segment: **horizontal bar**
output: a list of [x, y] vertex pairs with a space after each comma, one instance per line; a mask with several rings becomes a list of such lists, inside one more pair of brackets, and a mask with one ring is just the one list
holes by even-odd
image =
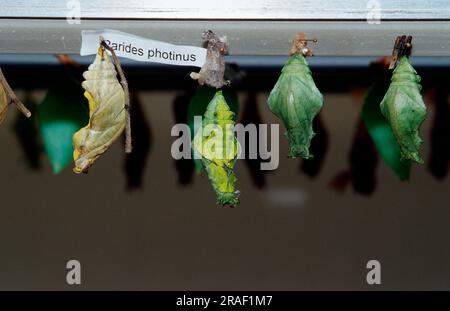
[[390, 21], [375, 25], [359, 21], [343, 21], [337, 22], [323, 21], [191, 21], [169, 20], [165, 21], [119, 20], [85, 20], [78, 24], [69, 24], [64, 20], [0, 19], [0, 53], [35, 53], [53, 54], [57, 53], [78, 54], [81, 46], [81, 29], [115, 29], [157, 40], [178, 44], [201, 46], [201, 32], [207, 29], [212, 29], [220, 35], [226, 35], [230, 43], [230, 55], [286, 55], [291, 45], [291, 39], [297, 31], [305, 31], [309, 37], [317, 38], [318, 42], [310, 45], [317, 56], [385, 56], [391, 54], [395, 38], [398, 34], [409, 34], [413, 36], [413, 56], [450, 56], [450, 22], [438, 21]]
[[2, 0], [0, 4], [0, 17], [39, 18], [64, 18], [77, 15], [81, 18], [146, 19], [285, 19], [301, 19], [305, 20], [342, 19], [366, 20], [368, 16], [376, 17], [378, 14], [381, 19], [446, 19], [450, 19], [450, 8], [448, 0], [366, 0], [257, 0], [233, 0], [221, 1], [199, 0], [154, 0], [150, 1], [140, 0], [69, 0], [65, 1], [45, 0], [38, 0], [6, 1]]
[[[363, 56], [340, 57], [324, 56], [311, 57], [307, 60], [310, 68], [314, 70], [323, 68], [331, 70], [340, 69], [367, 69], [371, 63], [379, 60], [379, 57]], [[61, 66], [61, 64], [55, 55], [43, 54], [0, 54], [0, 67], [6, 66], [23, 67], [33, 66], [48, 67]], [[246, 70], [266, 70], [270, 68], [276, 68], [281, 69], [288, 59], [288, 56], [244, 56], [225, 56], [227, 64], [235, 64]], [[416, 68], [436, 68], [450, 70], [450, 57], [427, 57], [411, 56], [411, 64]], [[131, 68], [133, 69], [138, 68], [144, 70], [177, 70], [181, 67], [156, 63], [145, 63], [127, 59], [122, 59], [120, 64], [126, 69]], [[88, 66], [94, 61], [95, 55], [85, 56], [71, 55], [72, 59], [81, 65]], [[189, 68], [189, 70], [198, 70], [198, 68]]]
[[[375, 58], [364, 57], [355, 62], [355, 57], [347, 58], [333, 58], [315, 57], [308, 60], [315, 83], [322, 92], [331, 92], [346, 93], [354, 91], [361, 92], [361, 88], [366, 88], [371, 85], [376, 77], [374, 72], [369, 68], [369, 62]], [[0, 58], [0, 65], [10, 85], [15, 88], [38, 89], [46, 89], [50, 87], [60, 87], [67, 83], [67, 69], [48, 55], [35, 56], [31, 55], [28, 63], [23, 63], [13, 59], [7, 60], [3, 54]], [[178, 90], [195, 89], [198, 83], [189, 77], [190, 72], [199, 68], [172, 66], [157, 64], [145, 64], [129, 61], [123, 61], [123, 68], [130, 88], [140, 90], [169, 90], [174, 91]], [[285, 59], [284, 57], [250, 57], [242, 56], [236, 57], [230, 56], [227, 61], [240, 64], [240, 68], [244, 74], [240, 74], [238, 80], [234, 79], [231, 84], [233, 88], [243, 91], [250, 90], [268, 92], [272, 89], [278, 78]], [[414, 67], [422, 78], [421, 82], [424, 93], [433, 88], [440, 86], [447, 87], [450, 83], [450, 69], [448, 58], [412, 57]], [[92, 59], [88, 57], [74, 57], [75, 60], [83, 64], [85, 69]], [[261, 61], [261, 65], [257, 66], [253, 63], [243, 60], [243, 58], [250, 58], [254, 61]], [[433, 63], [430, 67], [429, 59], [433, 59]], [[42, 57], [47, 59], [43, 64]]]

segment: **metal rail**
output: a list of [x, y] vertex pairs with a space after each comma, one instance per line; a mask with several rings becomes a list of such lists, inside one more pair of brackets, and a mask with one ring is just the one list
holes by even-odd
[[177, 20], [84, 20], [79, 24], [69, 24], [64, 20], [34, 19], [0, 19], [0, 53], [38, 53], [53, 54], [58, 53], [79, 54], [81, 39], [80, 31], [84, 29], [116, 29], [145, 37], [177, 44], [201, 45], [201, 32], [206, 29], [212, 29], [221, 35], [226, 35], [230, 42], [230, 55], [286, 55], [291, 45], [290, 41], [296, 32], [303, 31], [311, 37], [318, 38], [318, 43], [311, 45], [316, 55], [321, 56], [376, 56], [391, 55], [395, 37], [400, 34], [411, 34], [413, 38], [413, 56], [450, 56], [450, 22], [444, 21], [385, 21], [378, 25], [372, 25], [362, 21], [254, 21], [194, 20], [185, 21]]
[[[211, 29], [222, 35], [227, 35], [231, 48], [230, 55], [286, 55], [293, 35], [300, 30], [319, 40], [313, 47], [316, 56], [375, 56], [390, 55], [396, 35], [409, 34], [413, 36], [414, 56], [448, 56], [450, 52], [450, 0], [245, 0], [212, 1], [208, 0], [128, 0], [0, 0], [0, 53], [40, 53], [48, 54], [61, 53], [78, 54], [80, 49], [80, 32], [84, 29], [115, 29], [154, 39], [177, 44], [201, 45], [200, 33], [206, 29]], [[368, 19], [379, 18], [380, 24], [368, 23]], [[69, 23], [71, 17], [77, 19], [79, 24]]]

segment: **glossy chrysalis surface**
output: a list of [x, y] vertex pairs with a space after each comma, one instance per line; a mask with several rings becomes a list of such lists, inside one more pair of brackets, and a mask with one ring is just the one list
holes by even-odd
[[314, 117], [321, 111], [323, 104], [323, 97], [314, 82], [309, 68], [304, 56], [298, 52], [292, 55], [284, 66], [281, 74], [269, 97], [268, 102], [269, 109], [278, 117], [282, 120], [285, 126], [286, 130], [285, 134], [291, 147], [289, 155], [290, 158], [302, 157], [306, 159], [314, 157], [309, 150], [310, 144], [314, 134], [312, 124]]
[[388, 121], [395, 137], [399, 145], [402, 159], [410, 160], [419, 163], [423, 163], [419, 153], [420, 146], [423, 142], [419, 135], [419, 129], [426, 117], [427, 113], [421, 94], [420, 76], [418, 76], [415, 70], [411, 65], [407, 56], [402, 56], [396, 68], [393, 73], [390, 86], [381, 103], [381, 112]]
[[383, 115], [380, 108], [380, 104], [389, 86], [389, 76], [386, 74], [389, 72], [385, 64], [379, 62], [372, 64], [371, 68], [376, 72], [376, 77], [375, 81], [366, 94], [361, 114], [365, 126], [379, 154], [383, 160], [396, 175], [402, 180], [406, 180], [410, 177], [411, 161], [407, 160], [401, 160], [401, 154], [400, 147], [387, 120]]
[[235, 189], [237, 179], [233, 171], [237, 159], [238, 151], [238, 142], [235, 135], [234, 128], [235, 122], [233, 113], [226, 102], [221, 90], [215, 93], [215, 95], [208, 105], [203, 117], [201, 130], [197, 132], [194, 138], [194, 148], [196, 153], [201, 156], [202, 163], [207, 173], [209, 179], [217, 195], [217, 203], [221, 205], [236, 206], [239, 202], [239, 192]]
[[115, 68], [108, 55], [103, 49], [99, 49], [94, 62], [83, 75], [85, 79], [81, 86], [86, 90], [84, 94], [89, 103], [89, 124], [74, 134], [73, 139], [74, 149], [75, 173], [87, 172], [89, 168], [98, 157], [108, 150], [111, 145], [121, 134], [125, 127], [125, 98], [124, 91], [117, 78], [117, 73]]
[[[200, 86], [195, 92], [189, 103], [187, 114], [187, 118], [188, 124], [190, 128], [191, 134], [191, 139], [193, 139], [195, 134], [196, 128], [195, 130], [194, 125], [195, 117], [201, 116], [202, 117], [207, 109], [208, 106], [216, 94], [217, 89], [207, 86]], [[221, 90], [227, 104], [232, 112], [234, 112], [233, 119], [236, 122], [236, 116], [239, 109], [239, 104], [237, 92], [232, 88], [228, 87]], [[193, 158], [194, 162], [196, 172], [201, 172], [203, 166], [201, 160]]]

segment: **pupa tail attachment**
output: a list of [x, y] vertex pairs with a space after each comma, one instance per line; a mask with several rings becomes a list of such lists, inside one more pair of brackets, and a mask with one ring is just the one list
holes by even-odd
[[308, 42], [312, 42], [317, 43], [318, 40], [316, 38], [310, 39], [306, 38], [306, 34], [303, 32], [298, 32], [296, 36], [293, 41], [293, 45], [290, 50], [289, 55], [291, 56], [295, 54], [300, 53], [304, 56], [313, 56], [313, 51], [307, 46]]
[[412, 36], [408, 36], [405, 35], [401, 36], [397, 36], [394, 46], [392, 54], [392, 56], [390, 64], [389, 69], [394, 69], [396, 65], [398, 60], [403, 56], [409, 56], [411, 55], [412, 45]]

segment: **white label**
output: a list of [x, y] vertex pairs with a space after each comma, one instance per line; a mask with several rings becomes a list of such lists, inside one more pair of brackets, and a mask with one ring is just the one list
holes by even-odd
[[180, 46], [158, 41], [147, 39], [130, 34], [114, 30], [102, 30], [98, 31], [88, 30], [82, 30], [82, 41], [80, 53], [81, 56], [96, 54], [99, 46], [99, 36], [103, 36], [107, 44], [114, 50], [117, 56], [145, 62], [155, 62], [159, 63], [183, 66], [191, 66], [202, 67], [206, 59], [206, 48], [190, 46]]

